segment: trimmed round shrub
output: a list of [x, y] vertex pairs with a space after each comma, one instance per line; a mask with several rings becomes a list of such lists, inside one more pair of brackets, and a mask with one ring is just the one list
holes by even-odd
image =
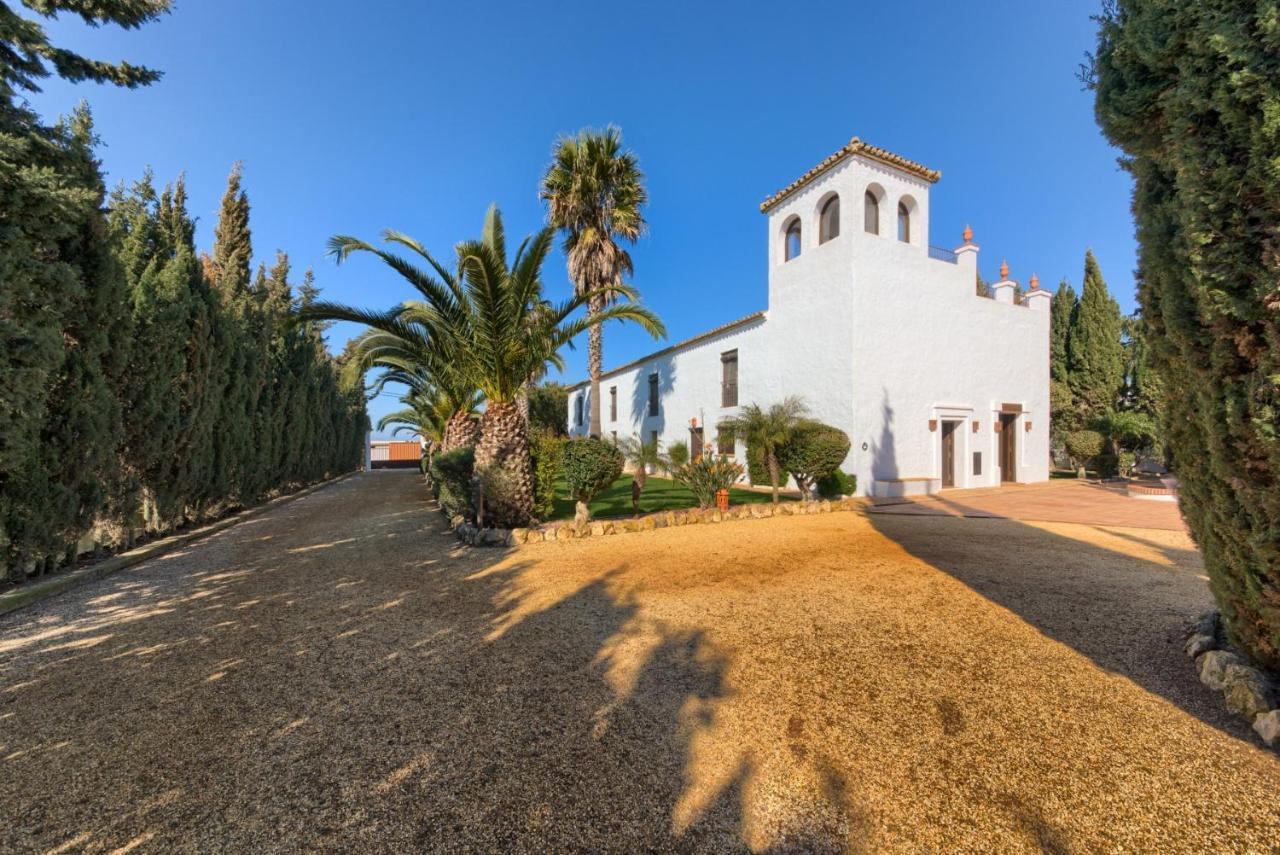
[[564, 444], [562, 467], [569, 493], [575, 500], [587, 503], [621, 476], [624, 464], [624, 457], [620, 450], [610, 443], [593, 438], [571, 440]]
[[838, 468], [816, 482], [816, 491], [820, 497], [830, 499], [848, 495], [855, 495], [857, 488], [857, 480], [856, 476], [845, 473]]
[[779, 448], [777, 457], [780, 467], [792, 476], [805, 498], [811, 496], [816, 482], [836, 471], [848, 455], [851, 445], [848, 435], [838, 428], [816, 421], [806, 420], [799, 424], [788, 441]]
[[1067, 452], [1078, 467], [1083, 468], [1088, 465], [1101, 454], [1105, 446], [1105, 437], [1099, 432], [1092, 430], [1077, 430], [1066, 434], [1065, 445]]

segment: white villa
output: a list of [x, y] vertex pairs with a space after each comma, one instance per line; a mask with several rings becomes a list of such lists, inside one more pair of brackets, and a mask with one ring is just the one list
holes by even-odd
[[[768, 224], [768, 308], [605, 372], [601, 382], [603, 439], [635, 435], [667, 445], [679, 440], [746, 460], [743, 443], [717, 436], [716, 424], [743, 404], [771, 405], [790, 395], [801, 395], [812, 417], [847, 431], [852, 445], [843, 470], [857, 476], [860, 494], [902, 495], [950, 489], [1047, 480], [1049, 465], [1049, 294], [1032, 275], [1023, 303], [1015, 302], [1016, 284], [1003, 264], [992, 300], [975, 294], [978, 250], [969, 227], [955, 251], [930, 246], [929, 193], [941, 173], [855, 139], [760, 205]], [[587, 434], [589, 384], [570, 386], [569, 425], [572, 435]]]

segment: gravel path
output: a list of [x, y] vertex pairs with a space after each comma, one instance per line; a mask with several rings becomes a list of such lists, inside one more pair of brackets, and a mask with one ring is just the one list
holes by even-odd
[[1197, 556], [1182, 532], [986, 519], [839, 514], [700, 526], [532, 548], [513, 554], [455, 548], [411, 473], [383, 472], [353, 478], [172, 554], [0, 619], [0, 851], [702, 851], [1275, 851], [1280, 837], [1280, 763], [1198, 683], [1178, 648], [1181, 621], [1210, 602]]

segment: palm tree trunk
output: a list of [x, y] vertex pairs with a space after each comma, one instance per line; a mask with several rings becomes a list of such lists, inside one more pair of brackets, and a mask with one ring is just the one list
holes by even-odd
[[486, 520], [499, 527], [517, 527], [527, 525], [534, 512], [534, 493], [529, 451], [527, 425], [515, 403], [490, 401], [481, 417], [481, 438], [476, 447], [475, 468], [479, 493], [478, 499], [482, 499]]
[[[588, 345], [588, 367], [590, 383], [590, 407], [589, 436], [600, 438], [602, 430], [600, 386], [603, 356], [603, 343], [602, 326], [597, 324], [590, 327]], [[588, 316], [593, 317], [599, 314], [604, 306], [604, 298], [598, 295], [589, 300]]]
[[443, 452], [451, 451], [459, 448], [476, 446], [480, 438], [480, 427], [476, 420], [471, 417], [470, 413], [460, 410], [451, 415], [445, 427], [441, 450]]
[[771, 452], [766, 452], [765, 457], [772, 487], [772, 500], [773, 504], [778, 504], [779, 500], [779, 484], [780, 476], [778, 462], [776, 456]]
[[533, 384], [531, 380], [526, 380], [519, 390], [516, 402], [519, 411], [527, 426], [529, 424], [530, 414], [530, 390]]

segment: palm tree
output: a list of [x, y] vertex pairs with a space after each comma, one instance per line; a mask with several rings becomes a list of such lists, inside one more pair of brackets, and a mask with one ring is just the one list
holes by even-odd
[[[480, 404], [480, 395], [474, 392], [470, 401], [457, 401], [442, 389], [420, 384], [415, 377], [400, 381], [409, 385], [410, 391], [400, 399], [406, 408], [385, 414], [377, 423], [377, 430], [381, 432], [394, 425], [393, 436], [407, 429], [421, 436], [425, 443], [426, 467], [424, 474], [430, 479], [430, 468], [436, 453], [453, 449], [444, 447], [444, 441], [454, 423], [452, 417], [459, 413], [473, 414]], [[375, 390], [393, 379], [392, 375], [399, 372], [388, 371], [380, 375], [374, 385]], [[468, 419], [474, 424], [474, 419]]]
[[390, 229], [383, 234], [387, 242], [402, 246], [426, 260], [430, 269], [424, 270], [405, 257], [377, 248], [355, 237], [340, 235], [329, 239], [329, 252], [340, 265], [354, 252], [372, 253], [412, 284], [424, 299], [405, 303], [388, 311], [371, 311], [319, 300], [300, 309], [301, 319], [344, 320], [363, 324], [368, 328], [354, 340], [351, 350], [353, 358], [346, 364], [344, 381], [351, 386], [361, 382], [370, 368], [385, 368], [371, 391], [378, 392], [389, 382], [401, 384], [411, 392], [430, 387], [440, 396], [442, 404], [452, 406], [440, 443], [442, 452], [476, 445], [479, 440], [479, 425], [474, 415], [477, 404], [477, 386], [460, 365], [455, 348], [461, 345], [456, 338], [432, 334], [432, 326], [440, 321], [432, 302], [462, 293], [460, 259], [450, 269], [439, 262], [414, 239]]
[[[594, 317], [624, 293], [618, 286], [634, 270], [629, 252], [617, 243], [620, 239], [633, 245], [646, 226], [641, 211], [648, 198], [635, 154], [623, 150], [620, 129], [610, 126], [601, 131], [584, 129], [575, 137], [562, 137], [555, 145], [552, 162], [542, 180], [541, 196], [548, 204], [548, 222], [562, 233], [569, 275], [578, 296], [593, 295], [588, 301], [588, 314]], [[600, 379], [603, 360], [602, 330], [598, 323], [590, 328], [588, 348], [588, 369], [590, 384], [589, 434], [595, 438], [601, 435]]]
[[530, 378], [540, 376], [548, 366], [562, 368], [560, 351], [580, 334], [608, 320], [635, 321], [656, 338], [666, 334], [662, 322], [650, 311], [634, 302], [634, 292], [623, 284], [610, 289], [628, 299], [590, 316], [572, 317], [600, 295], [589, 291], [558, 303], [543, 299], [541, 270], [553, 241], [553, 230], [547, 227], [523, 241], [509, 262], [501, 216], [495, 205], [488, 210], [481, 239], [458, 245], [456, 271], [447, 270], [414, 241], [395, 232], [387, 233], [387, 240], [406, 246], [429, 261], [435, 275], [353, 238], [333, 238], [331, 245], [340, 258], [355, 250], [372, 252], [412, 283], [423, 299], [386, 312], [366, 312], [332, 304], [313, 304], [310, 316], [367, 323], [372, 328], [381, 363], [410, 375], [422, 369], [439, 385], [467, 386], [483, 395], [485, 403], [475, 455], [478, 496], [477, 506], [495, 525], [525, 525], [534, 511], [528, 442], [528, 426], [517, 401]]
[[745, 442], [749, 450], [760, 453], [768, 470], [772, 488], [772, 502], [778, 504], [781, 473], [777, 455], [778, 449], [790, 439], [799, 424], [807, 414], [807, 408], [800, 397], [789, 396], [782, 402], [765, 409], [755, 403], [744, 406], [738, 415], [720, 421], [717, 428], [721, 431], [728, 431]]
[[618, 441], [618, 448], [622, 452], [627, 465], [631, 467], [633, 480], [632, 499], [635, 513], [639, 513], [639, 498], [646, 484], [649, 465], [658, 468], [663, 467], [665, 463], [657, 441], [646, 442], [637, 437], [625, 437]]

